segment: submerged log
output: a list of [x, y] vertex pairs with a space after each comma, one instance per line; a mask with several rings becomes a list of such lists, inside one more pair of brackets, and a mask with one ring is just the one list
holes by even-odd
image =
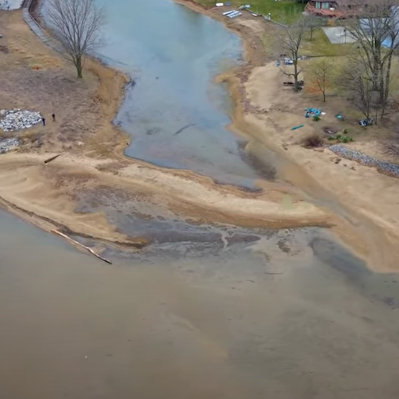
[[51, 230], [51, 232], [60, 236], [66, 239], [76, 245], [84, 249], [96, 257], [105, 262], [109, 264], [112, 264], [112, 262], [105, 258], [99, 255], [92, 249], [82, 244], [63, 233], [60, 232], [56, 230]]

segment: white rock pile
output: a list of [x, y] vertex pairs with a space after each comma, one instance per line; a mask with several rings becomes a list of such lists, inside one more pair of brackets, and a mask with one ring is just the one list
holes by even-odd
[[3, 154], [16, 147], [19, 146], [19, 140], [15, 138], [9, 138], [1, 140], [0, 141], [0, 154]]
[[2, 118], [0, 121], [0, 127], [3, 131], [7, 132], [31, 128], [32, 126], [42, 122], [42, 115], [38, 112], [33, 112], [16, 108], [11, 110], [0, 110], [0, 115]]

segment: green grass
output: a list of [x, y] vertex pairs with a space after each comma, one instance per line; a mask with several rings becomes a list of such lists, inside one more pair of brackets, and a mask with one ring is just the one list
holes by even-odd
[[305, 36], [300, 53], [301, 55], [316, 56], [329, 57], [342, 56], [346, 56], [351, 53], [353, 53], [354, 44], [332, 44], [327, 37], [322, 28], [316, 29], [313, 34], [313, 39], [314, 40], [310, 41], [310, 35], [308, 32]]
[[[279, 1], [271, 0], [230, 0], [233, 6], [238, 8], [241, 4], [251, 4], [251, 10], [265, 15], [270, 13], [274, 20], [288, 24], [292, 23], [300, 16], [304, 9], [304, 4], [291, 0], [283, 0]], [[321, 27], [313, 32], [313, 40], [310, 42], [310, 34], [307, 33], [303, 42], [302, 49], [300, 53], [302, 55], [327, 57], [344, 56], [350, 53], [353, 48], [353, 44], [331, 44]], [[267, 51], [276, 38], [266, 34], [261, 39]], [[206, 6], [213, 6], [220, 0], [195, 0], [196, 2]]]
[[[252, 10], [261, 14], [265, 15], [269, 13], [271, 14], [272, 19], [278, 21], [286, 23], [291, 23], [297, 19], [299, 15], [303, 12], [304, 8], [304, 4], [289, 0], [283, 0], [279, 1], [271, 0], [252, 0], [248, 1], [242, 0], [230, 0], [233, 6], [238, 7], [244, 4], [250, 4]], [[217, 1], [213, 0], [195, 0], [196, 2], [206, 6], [214, 6]]]
[[[305, 32], [300, 51], [300, 55], [304, 55], [312, 57], [337, 57], [344, 58], [353, 52], [353, 47], [356, 44], [331, 44], [321, 27], [313, 32], [313, 40], [310, 40], [310, 31]], [[267, 53], [272, 54], [275, 47], [276, 37], [276, 31], [268, 31], [260, 38]]]

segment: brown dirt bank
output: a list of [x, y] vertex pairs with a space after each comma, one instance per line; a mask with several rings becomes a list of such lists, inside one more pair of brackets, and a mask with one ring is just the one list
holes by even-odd
[[[103, 187], [121, 189], [138, 201], [153, 201], [188, 218], [208, 222], [223, 222], [247, 226], [291, 227], [312, 225], [327, 226], [331, 224], [330, 218], [325, 212], [302, 200], [292, 188], [260, 182], [260, 187], [268, 189], [261, 193], [247, 193], [233, 187], [216, 185], [211, 179], [189, 172], [165, 170], [128, 159], [122, 153], [127, 137], [110, 123], [120, 104], [126, 79], [123, 75], [108, 68], [93, 60], [88, 61], [85, 80], [75, 80], [73, 68], [64, 60], [40, 42], [23, 22], [19, 11], [0, 13], [0, 22], [3, 34], [2, 45], [5, 50], [0, 59], [0, 102], [4, 108], [16, 107], [39, 110], [48, 118], [47, 127], [39, 126], [21, 134], [23, 144], [19, 150], [0, 157], [0, 198], [10, 209], [47, 230], [59, 226], [82, 235], [120, 243], [143, 243], [138, 237], [127, 237], [111, 226], [104, 215], [99, 213], [81, 214], [75, 212], [79, 193], [88, 189], [93, 190]], [[43, 161], [60, 152], [62, 157], [45, 166]], [[286, 193], [290, 194], [291, 200], [288, 208], [283, 202]], [[50, 116], [55, 111], [57, 121], [53, 123]]]

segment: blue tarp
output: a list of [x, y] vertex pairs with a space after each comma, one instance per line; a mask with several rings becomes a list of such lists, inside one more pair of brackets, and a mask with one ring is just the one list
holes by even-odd
[[321, 109], [310, 108], [306, 108], [304, 109], [305, 113], [305, 117], [308, 118], [311, 116], [320, 116], [321, 114]]

